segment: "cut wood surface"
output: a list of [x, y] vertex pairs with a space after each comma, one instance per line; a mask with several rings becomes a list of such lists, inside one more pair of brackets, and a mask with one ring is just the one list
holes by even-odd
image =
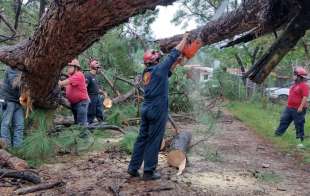
[[7, 167], [7, 168], [16, 170], [21, 171], [29, 168], [27, 162], [17, 157], [12, 155], [8, 152], [6, 150], [0, 149], [0, 166], [2, 166]]
[[186, 164], [187, 156], [186, 158], [186, 153], [189, 147], [191, 140], [192, 136], [191, 132], [185, 131], [180, 131], [172, 140], [170, 145], [170, 149], [168, 154], [167, 157], [167, 161], [170, 166], [176, 167], [180, 169], [180, 167], [184, 164], [184, 160]]

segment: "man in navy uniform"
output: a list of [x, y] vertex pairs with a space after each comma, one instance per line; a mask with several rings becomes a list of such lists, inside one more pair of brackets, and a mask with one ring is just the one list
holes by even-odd
[[187, 43], [187, 33], [182, 40], [170, 53], [162, 62], [160, 62], [161, 52], [152, 50], [144, 53], [144, 63], [146, 67], [143, 73], [144, 95], [144, 102], [141, 111], [141, 124], [139, 134], [135, 143], [133, 153], [128, 168], [128, 173], [135, 178], [140, 176], [138, 171], [144, 160], [144, 167], [143, 180], [153, 180], [160, 179], [160, 174], [155, 170], [158, 163], [158, 156], [162, 140], [164, 135], [166, 123], [168, 116], [168, 78], [171, 74], [171, 70], [173, 70], [182, 51]]

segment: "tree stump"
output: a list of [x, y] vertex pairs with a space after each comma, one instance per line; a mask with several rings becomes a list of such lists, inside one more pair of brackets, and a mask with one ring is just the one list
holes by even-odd
[[191, 132], [185, 131], [181, 131], [172, 139], [169, 152], [167, 157], [167, 161], [169, 165], [175, 167], [179, 169], [178, 175], [179, 174], [181, 174], [185, 167], [187, 160], [187, 158], [186, 153], [189, 147], [191, 140], [192, 136]]

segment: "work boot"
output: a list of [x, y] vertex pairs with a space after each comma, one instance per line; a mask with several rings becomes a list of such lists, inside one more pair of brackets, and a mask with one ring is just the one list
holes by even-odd
[[161, 178], [161, 177], [160, 173], [159, 173], [155, 171], [151, 172], [144, 172], [143, 176], [143, 180], [147, 181], [152, 180], [157, 180]]
[[140, 177], [140, 175], [138, 171], [139, 170], [132, 170], [128, 169], [127, 172], [130, 176], [135, 177]]

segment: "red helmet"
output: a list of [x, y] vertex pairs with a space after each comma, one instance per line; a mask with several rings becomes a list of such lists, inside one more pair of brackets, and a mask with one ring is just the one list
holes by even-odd
[[305, 69], [302, 67], [296, 67], [294, 70], [294, 74], [298, 76], [305, 77], [306, 77], [308, 73], [307, 73], [306, 69]]
[[148, 64], [157, 62], [162, 56], [162, 55], [160, 51], [153, 50], [149, 50], [144, 53], [143, 61], [144, 59], [144, 64]]

